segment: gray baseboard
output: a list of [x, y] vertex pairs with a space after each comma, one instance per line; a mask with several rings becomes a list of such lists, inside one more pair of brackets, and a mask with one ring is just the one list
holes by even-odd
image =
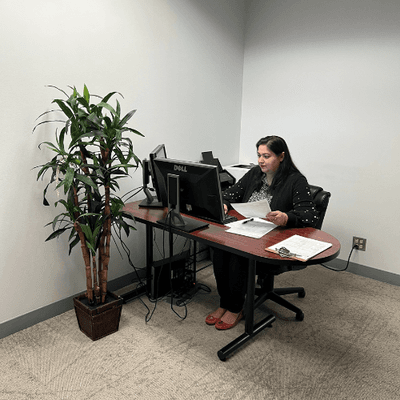
[[[350, 261], [347, 271], [355, 274], [361, 276], [373, 279], [381, 282], [386, 283], [397, 286], [400, 286], [400, 275], [380, 270], [374, 268], [351, 262]], [[344, 260], [336, 259], [325, 264], [337, 270], [343, 270], [346, 266], [348, 262]]]
[[[0, 324], [0, 339], [41, 322], [73, 309], [73, 298], [79, 294], [67, 298], [59, 301], [6, 322]], [[355, 274], [393, 285], [400, 286], [400, 275], [395, 274], [350, 262], [347, 271]], [[126, 275], [109, 282], [108, 287], [110, 291], [116, 291], [138, 280], [135, 273], [130, 273]], [[336, 259], [326, 264], [330, 267], [340, 270], [345, 268], [347, 263], [345, 260]]]
[[[22, 330], [53, 317], [73, 309], [73, 298], [81, 294], [80, 292], [70, 297], [61, 300], [13, 319], [0, 324], [0, 339]], [[108, 290], [115, 292], [130, 285], [135, 282], [138, 282], [138, 277], [135, 271], [108, 282]], [[206, 259], [209, 259], [209, 255], [208, 248], [203, 246], [198, 249], [197, 261], [199, 262]], [[137, 269], [141, 279], [145, 278], [145, 269]]]
[[[61, 300], [41, 308], [0, 324], [0, 339], [48, 319], [56, 316], [73, 309], [73, 298], [82, 293], [79, 293], [75, 295]], [[116, 291], [128, 285], [137, 280], [136, 273], [133, 272], [108, 282], [108, 289], [111, 291]]]

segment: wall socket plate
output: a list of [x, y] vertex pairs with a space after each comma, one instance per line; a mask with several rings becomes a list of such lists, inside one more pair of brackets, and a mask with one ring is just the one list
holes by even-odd
[[353, 237], [353, 248], [356, 244], [358, 246], [358, 250], [365, 251], [366, 251], [366, 243], [367, 239], [358, 237]]

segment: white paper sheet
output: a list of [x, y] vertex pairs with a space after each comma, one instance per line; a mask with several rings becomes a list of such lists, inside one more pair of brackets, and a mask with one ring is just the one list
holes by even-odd
[[255, 202], [241, 203], [232, 203], [231, 206], [240, 214], [247, 218], [252, 217], [264, 218], [271, 210], [268, 201], [265, 199], [260, 201]]
[[333, 245], [330, 243], [321, 241], [314, 239], [303, 237], [298, 235], [294, 235], [280, 242], [275, 245], [268, 248], [265, 250], [279, 253], [279, 248], [286, 248], [291, 254], [290, 258], [294, 258], [302, 261], [306, 261], [311, 258], [327, 249]]
[[257, 218], [252, 218], [238, 221], [225, 225], [230, 228], [226, 232], [254, 238], [260, 238], [278, 226], [272, 223], [256, 217]]

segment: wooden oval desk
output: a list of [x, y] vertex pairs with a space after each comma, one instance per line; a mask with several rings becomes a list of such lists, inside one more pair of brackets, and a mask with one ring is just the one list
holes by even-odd
[[[267, 234], [260, 239], [255, 239], [226, 232], [227, 228], [223, 225], [207, 221], [209, 227], [192, 232], [187, 232], [171, 227], [171, 233], [185, 237], [206, 245], [228, 251], [247, 258], [249, 262], [248, 273], [248, 284], [245, 308], [245, 332], [216, 353], [223, 362], [229, 355], [275, 321], [275, 316], [269, 315], [258, 323], [254, 324], [254, 299], [256, 268], [257, 262], [279, 265], [304, 265], [303, 261], [287, 258], [283, 258], [276, 254], [265, 251], [266, 248], [274, 245], [295, 234], [330, 243], [331, 247], [307, 261], [306, 265], [311, 265], [323, 263], [332, 260], [338, 256], [340, 251], [340, 244], [338, 240], [329, 234], [320, 230], [312, 228], [277, 228]], [[148, 268], [153, 262], [153, 228], [166, 229], [156, 221], [166, 217], [167, 210], [160, 208], [145, 208], [139, 207], [140, 201], [129, 203], [125, 206], [124, 211], [132, 215], [136, 221], [146, 224], [146, 262]], [[172, 240], [170, 240], [170, 254], [173, 254]]]

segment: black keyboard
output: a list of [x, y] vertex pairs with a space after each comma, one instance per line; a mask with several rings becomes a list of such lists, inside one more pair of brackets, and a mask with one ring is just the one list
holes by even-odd
[[224, 219], [222, 223], [225, 225], [233, 222], [238, 221], [238, 218], [234, 216], [229, 215], [225, 215]]

